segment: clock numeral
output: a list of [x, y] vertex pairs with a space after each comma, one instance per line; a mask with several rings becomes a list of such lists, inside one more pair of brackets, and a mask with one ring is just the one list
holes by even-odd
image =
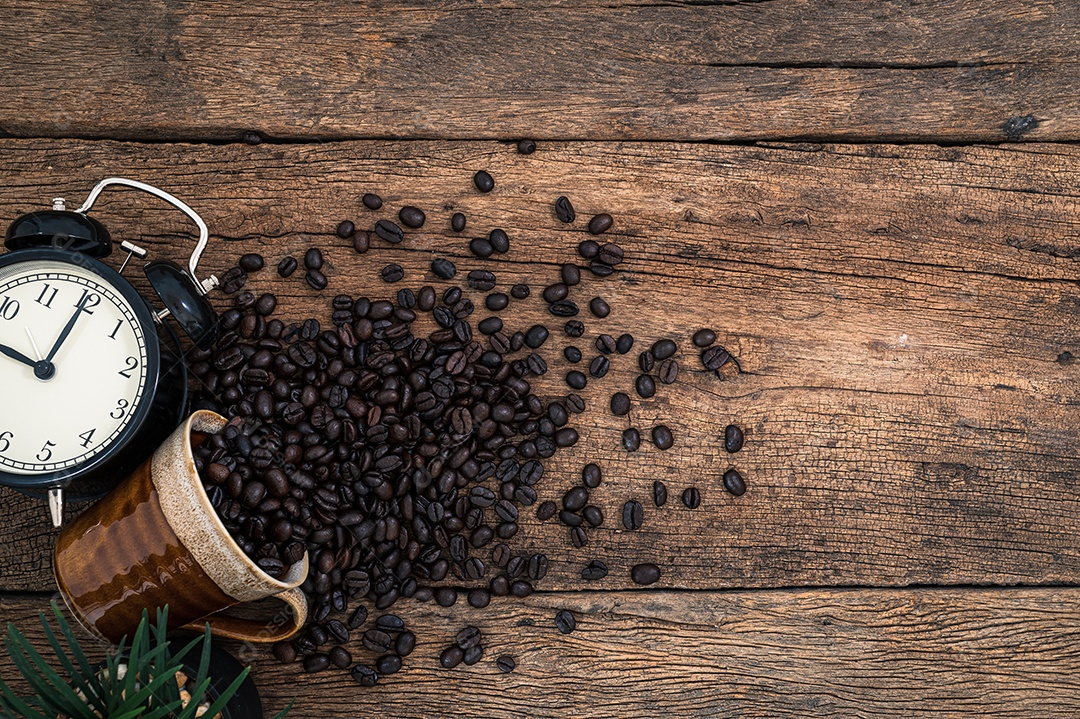
[[20, 309], [20, 305], [18, 301], [4, 295], [0, 304], [0, 318], [7, 320], [12, 320], [18, 313]]
[[123, 319], [118, 319], [116, 326], [112, 332], [109, 336], [110, 339], [116, 339], [116, 335], [123, 323]]
[[125, 399], [122, 398], [118, 400], [118, 406], [111, 412], [109, 416], [114, 419], [121, 419], [125, 415], [127, 407], [129, 406], [129, 402]]
[[92, 293], [88, 289], [84, 289], [81, 298], [72, 306], [77, 307], [85, 300], [85, 304], [82, 310], [88, 314], [93, 314], [92, 308], [98, 306], [102, 300], [99, 295]]
[[45, 283], [41, 292], [35, 302], [47, 308], [51, 309], [51, 305], [57, 294], [58, 290], [59, 289], [51, 287], [48, 283]]
[[84, 448], [88, 447], [97, 428], [93, 428], [77, 436], [84, 441], [80, 444]]
[[51, 441], [47, 441], [41, 451], [35, 457], [41, 462], [48, 462], [51, 458], [53, 453], [51, 448], [57, 445]]
[[0, 452], [6, 452], [10, 447], [10, 441], [13, 437], [13, 433], [10, 431], [6, 431], [0, 434], [0, 442], [4, 445], [0, 448]]
[[128, 357], [125, 361], [126, 365], [125, 369], [118, 372], [119, 375], [128, 378], [132, 378], [130, 373], [138, 367], [138, 360], [134, 357]]

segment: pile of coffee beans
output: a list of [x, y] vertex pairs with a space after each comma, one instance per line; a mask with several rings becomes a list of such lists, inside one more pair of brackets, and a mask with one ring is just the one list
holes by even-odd
[[[234, 540], [268, 575], [279, 577], [307, 554], [311, 570], [302, 587], [311, 604], [310, 624], [295, 639], [275, 645], [274, 654], [284, 663], [302, 658], [304, 670], [347, 669], [364, 686], [398, 671], [417, 643], [398, 616], [385, 613], [360, 637], [372, 660], [356, 662], [345, 646], [368, 619], [364, 601], [385, 612], [402, 597], [450, 606], [459, 601], [459, 585], [471, 607], [485, 608], [493, 596], [527, 597], [546, 575], [552, 560], [545, 554], [514, 551], [520, 513], [535, 504], [539, 520], [559, 519], [573, 548], [587, 547], [590, 529], [602, 526], [606, 518], [589, 496], [602, 482], [601, 467], [590, 462], [581, 471], [580, 483], [563, 492], [560, 502], [536, 502], [547, 459], [580, 439], [572, 418], [586, 408], [579, 394], [538, 397], [530, 380], [549, 371], [544, 348], [557, 330], [541, 324], [513, 329], [508, 317], [494, 315], [475, 321], [476, 305], [467, 291], [487, 293], [482, 305], [494, 314], [537, 293], [570, 339], [582, 337], [586, 331], [574, 293], [584, 268], [601, 278], [611, 276], [626, 257], [619, 244], [586, 239], [576, 249], [585, 266], [562, 264], [557, 281], [536, 292], [521, 283], [499, 292], [499, 277], [488, 269], [463, 267], [465, 286], [403, 288], [387, 299], [334, 295], [325, 316], [287, 323], [275, 318], [277, 297], [244, 290], [250, 276], [266, 266], [263, 256], [247, 253], [223, 276], [223, 290], [235, 294], [234, 307], [221, 314], [221, 337], [212, 349], [191, 352], [192, 372], [202, 385], [194, 404], [226, 415], [228, 426], [195, 449], [196, 463], [209, 498]], [[350, 220], [339, 221], [333, 233], [360, 254], [371, 250], [373, 238], [398, 245], [428, 220], [421, 207], [403, 206], [396, 215], [401, 224], [379, 218], [369, 232]], [[679, 378], [678, 343], [662, 337], [639, 355], [635, 394], [646, 399]], [[613, 357], [631, 352], [634, 336], [598, 334], [586, 373], [574, 369], [564, 378], [572, 391], [607, 376]], [[480, 630], [466, 626], [438, 657], [442, 667], [476, 664], [483, 656]], [[705, 369], [717, 372], [734, 359], [707, 328], [692, 335]], [[468, 244], [477, 259], [508, 252], [512, 244], [506, 232], [496, 228]], [[323, 250], [312, 246], [302, 259], [307, 285], [318, 292], [328, 287]], [[647, 561], [625, 569], [639, 586], [659, 582], [660, 567]], [[632, 499], [622, 508], [622, 526], [638, 530], [646, 517], [641, 502]], [[677, 441], [669, 427], [659, 423], [645, 432], [658, 449], [669, 450]], [[456, 264], [438, 256], [429, 264], [433, 276], [447, 283], [460, 275]], [[609, 399], [612, 415], [627, 416], [633, 403], [628, 391], [617, 391]], [[728, 454], [742, 449], [744, 432], [733, 424], [724, 430], [723, 445]], [[593, 559], [580, 572], [585, 581], [600, 581], [610, 573], [606, 563]], [[599, 237], [615, 225], [611, 214], [598, 213], [588, 222], [588, 232]], [[572, 225], [577, 215], [567, 196], [554, 201], [554, 217]], [[747, 490], [743, 479], [733, 467], [722, 478], [724, 488], [737, 497]], [[625, 429], [621, 445], [632, 453], [645, 441], [639, 428]], [[586, 302], [594, 319], [608, 318], [612, 307], [600, 296]], [[391, 262], [378, 271], [386, 283], [406, 280], [402, 267]], [[284, 257], [276, 265], [279, 276], [288, 278], [301, 266], [297, 258]], [[495, 180], [482, 169], [472, 179], [478, 192], [492, 192]], [[569, 634], [576, 626], [574, 615], [562, 610], [555, 617], [558, 630]], [[691, 510], [701, 506], [700, 490], [687, 487], [681, 500]], [[585, 360], [581, 348], [569, 344], [560, 351], [572, 363]], [[657, 480], [652, 497], [657, 508], [667, 503], [667, 488]], [[372, 212], [384, 207], [379, 195], [367, 193], [361, 203]], [[454, 232], [465, 230], [466, 216], [455, 212], [449, 224]], [[503, 655], [495, 661], [500, 671], [513, 671], [515, 659]], [[523, 141], [518, 150], [531, 154], [536, 144]]]

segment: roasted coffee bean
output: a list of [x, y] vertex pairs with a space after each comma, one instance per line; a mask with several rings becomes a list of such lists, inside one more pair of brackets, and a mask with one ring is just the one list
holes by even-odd
[[589, 303], [590, 312], [595, 316], [599, 318], [606, 318], [610, 313], [610, 307], [606, 301], [599, 297], [594, 297]]
[[563, 284], [569, 287], [579, 285], [581, 276], [579, 267], [572, 263], [564, 263], [560, 270], [560, 276]]
[[569, 317], [576, 316], [580, 311], [577, 305], [571, 300], [565, 299], [553, 303], [548, 306], [549, 312], [553, 315], [560, 317]]
[[404, 631], [395, 639], [394, 650], [399, 657], [407, 657], [414, 651], [416, 644], [416, 637], [414, 633], [410, 631]]
[[457, 268], [453, 262], [444, 258], [437, 258], [430, 263], [431, 271], [437, 276], [443, 279], [451, 279], [457, 274]]
[[577, 363], [581, 361], [582, 357], [582, 353], [579, 348], [572, 346], [568, 346], [564, 348], [564, 358], [571, 363]]
[[589, 367], [589, 374], [595, 378], [602, 378], [607, 375], [610, 368], [610, 362], [605, 356], [601, 355], [593, 359]]
[[742, 496], [746, 491], [746, 485], [744, 479], [736, 469], [731, 469], [723, 474], [723, 482], [726, 490], [735, 497]]
[[613, 394], [610, 401], [610, 408], [613, 415], [620, 416], [626, 415], [629, 411], [631, 405], [629, 396], [626, 393], [618, 392]]
[[375, 667], [377, 672], [381, 675], [386, 675], [398, 672], [402, 666], [402, 661], [401, 657], [395, 654], [387, 654], [378, 658]]
[[672, 356], [677, 351], [677, 346], [675, 342], [669, 339], [661, 339], [654, 343], [650, 351], [656, 361], [662, 361]]
[[653, 442], [656, 447], [661, 450], [665, 450], [670, 449], [673, 445], [673, 434], [667, 426], [663, 425], [658, 425], [653, 428], [651, 433]]
[[587, 545], [587, 535], [583, 527], [577, 527], [571, 528], [569, 534], [571, 543], [574, 548], [581, 548]]
[[555, 614], [554, 623], [557, 629], [563, 634], [571, 634], [576, 628], [576, 620], [572, 612], [565, 610], [561, 610]]
[[635, 381], [635, 390], [640, 397], [645, 398], [650, 398], [655, 395], [656, 387], [655, 382], [651, 376], [646, 374], [642, 374], [637, 377]]
[[281, 641], [274, 644], [272, 651], [280, 663], [291, 663], [296, 660], [298, 654], [294, 645], [288, 641]]
[[588, 505], [582, 509], [582, 516], [590, 526], [597, 527], [603, 525], [603, 514], [599, 507], [592, 505]]
[[556, 216], [560, 222], [570, 224], [576, 219], [576, 213], [569, 199], [565, 196], [561, 196], [556, 199], [554, 206]]
[[482, 334], [491, 335], [501, 331], [503, 327], [503, 323], [501, 319], [497, 317], [488, 317], [478, 323], [477, 328]]
[[259, 297], [254, 306], [254, 308], [257, 314], [263, 316], [267, 316], [273, 313], [277, 305], [277, 298], [274, 294], [266, 293]]
[[656, 564], [650, 563], [641, 563], [633, 566], [630, 575], [633, 582], [639, 585], [649, 585], [653, 584], [659, 580], [661, 574], [660, 569]]
[[613, 243], [609, 243], [600, 247], [599, 253], [597, 259], [606, 265], [613, 266], [622, 262], [624, 258], [624, 253], [622, 249], [619, 245]]
[[398, 217], [402, 224], [413, 229], [418, 229], [422, 227], [426, 219], [425, 212], [414, 206], [404, 206], [399, 210]]
[[601, 334], [594, 343], [597, 350], [604, 354], [609, 354], [615, 351], [616, 347], [616, 342], [615, 338], [607, 334]]
[[405, 626], [404, 622], [399, 616], [392, 614], [386, 614], [378, 618], [376, 622], [376, 628], [385, 632], [396, 633], [404, 630]]
[[616, 342], [616, 351], [620, 354], [627, 354], [632, 348], [634, 344], [634, 340], [633, 336], [625, 332], [624, 334], [620, 335]]
[[651, 352], [652, 351], [646, 351], [639, 354], [638, 363], [641, 372], [648, 374], [652, 370], [655, 365], [655, 360]]
[[352, 236], [352, 242], [354, 251], [358, 254], [365, 254], [370, 248], [370, 233], [363, 231], [357, 231]]
[[661, 507], [666, 504], [668, 496], [666, 485], [661, 480], [655, 480], [653, 484], [653, 500], [656, 507]]
[[470, 241], [469, 248], [471, 253], [478, 258], [483, 259], [490, 257], [494, 253], [494, 249], [489, 241], [484, 238], [475, 238]]
[[530, 297], [530, 289], [528, 285], [524, 284], [516, 284], [511, 288], [510, 295], [515, 299], [521, 300]]
[[582, 579], [588, 581], [596, 581], [602, 579], [608, 575], [608, 568], [606, 564], [599, 560], [591, 560], [583, 569], [581, 573]]
[[471, 666], [476, 664], [482, 659], [484, 651], [482, 645], [478, 645], [464, 651], [463, 663], [467, 666]]
[[463, 213], [457, 212], [452, 215], [450, 224], [452, 231], [460, 233], [466, 228], [466, 217]]
[[708, 329], [703, 329], [696, 331], [692, 338], [692, 341], [694, 345], [700, 348], [705, 348], [711, 345], [716, 341], [717, 337], [716, 333], [712, 330]]
[[529, 582], [522, 580], [511, 582], [510, 589], [510, 594], [516, 597], [523, 598], [530, 596], [533, 591], [533, 587]]
[[[537, 146], [535, 141], [528, 139], [523, 139], [518, 141], [517, 146], [517, 152], [520, 154], [529, 155], [535, 152]], [[511, 670], [503, 670], [507, 672]]]
[[578, 253], [583, 259], [590, 260], [598, 257], [600, 249], [600, 244], [591, 239], [582, 241], [578, 246]]
[[392, 244], [398, 244], [404, 240], [404, 233], [400, 226], [393, 222], [388, 220], [379, 220], [375, 225], [375, 234], [382, 239]]
[[458, 632], [455, 638], [455, 644], [463, 650], [479, 645], [482, 640], [482, 634], [481, 630], [474, 626], [467, 626]]
[[234, 267], [225, 273], [221, 279], [221, 290], [226, 294], [233, 294], [240, 291], [246, 283], [247, 279], [247, 274], [241, 267]]
[[336, 643], [341, 644], [348, 642], [349, 638], [349, 630], [344, 623], [336, 619], [332, 619], [326, 623], [325, 628], [328, 635], [328, 639]]
[[381, 208], [383, 203], [382, 198], [373, 193], [365, 193], [362, 198], [362, 202], [366, 208], [373, 210], [377, 210]]
[[475, 608], [483, 608], [488, 606], [490, 602], [490, 592], [484, 589], [474, 588], [468, 592], [467, 599], [469, 605]]
[[566, 298], [568, 294], [568, 286], [560, 282], [547, 286], [542, 295], [545, 302], [552, 303], [557, 302]]
[[354, 630], [360, 627], [366, 622], [368, 615], [367, 609], [363, 606], [359, 606], [350, 616], [346, 626], [350, 629]]
[[388, 651], [391, 645], [391, 637], [387, 632], [377, 629], [370, 629], [363, 634], [362, 641], [365, 647], [374, 652], [380, 653]]
[[582, 322], [575, 320], [570, 320], [565, 323], [564, 330], [567, 335], [573, 338], [580, 338], [584, 333], [585, 328]]
[[657, 376], [660, 381], [665, 384], [671, 384], [676, 381], [678, 374], [679, 367], [677, 361], [672, 359], [667, 359], [660, 363], [657, 372]]
[[525, 344], [532, 349], [536, 349], [542, 346], [548, 338], [549, 334], [548, 330], [545, 326], [537, 324], [532, 326], [525, 334]]
[[509, 303], [509, 297], [503, 293], [491, 293], [485, 299], [485, 307], [491, 311], [497, 312], [506, 308]]
[[499, 671], [503, 673], [511, 673], [516, 667], [516, 662], [513, 657], [506, 655], [499, 656], [496, 661], [496, 666]]
[[622, 518], [623, 526], [628, 530], [635, 531], [641, 528], [643, 521], [643, 508], [639, 501], [631, 500], [624, 504], [622, 511]]
[[467, 280], [468, 286], [476, 290], [485, 291], [493, 289], [496, 283], [496, 277], [492, 272], [484, 270], [474, 270], [469, 272]]
[[736, 453], [742, 448], [744, 440], [744, 434], [741, 428], [731, 423], [725, 428], [724, 439], [725, 450], [729, 453]]
[[436, 301], [436, 294], [433, 287], [429, 286], [423, 286], [417, 296], [417, 309], [425, 312], [429, 312], [434, 308]]
[[557, 505], [552, 501], [543, 501], [538, 507], [537, 512], [537, 516], [540, 521], [546, 521], [554, 517], [557, 512]]
[[347, 239], [351, 237], [355, 230], [355, 224], [349, 220], [343, 220], [337, 225], [336, 232], [337, 236], [342, 239]]
[[318, 270], [308, 270], [305, 276], [305, 279], [308, 285], [313, 289], [321, 291], [321, 290], [325, 289], [328, 283], [324, 274]]
[[609, 230], [613, 224], [613, 219], [611, 215], [606, 213], [602, 213], [593, 217], [588, 224], [588, 229], [591, 234], [595, 235], [599, 235]]
[[311, 270], [321, 270], [324, 263], [324, 259], [321, 250], [313, 247], [307, 250], [304, 257], [304, 264], [306, 269]]
[[362, 686], [369, 687], [374, 686], [378, 681], [378, 674], [372, 669], [364, 665], [355, 665], [351, 670], [351, 675], [354, 680]]
[[260, 271], [264, 266], [264, 259], [262, 255], [255, 253], [249, 253], [242, 256], [237, 263], [239, 267], [246, 272], [250, 273]]
[[292, 275], [296, 270], [298, 266], [298, 263], [296, 259], [292, 257], [285, 257], [278, 263], [277, 270], [279, 276], [286, 278]]
[[485, 193], [491, 192], [494, 188], [495, 185], [494, 180], [488, 172], [482, 170], [475, 173], [473, 179], [474, 185], [480, 192]]
[[637, 429], [633, 428], [627, 428], [622, 434], [622, 442], [624, 449], [630, 452], [633, 452], [638, 450], [640, 446], [640, 435]]
[[330, 661], [327, 655], [323, 654], [313, 654], [304, 658], [303, 665], [304, 671], [308, 673], [315, 673], [323, 671], [328, 668]]
[[695, 509], [700, 506], [701, 500], [700, 492], [697, 488], [691, 487], [683, 491], [681, 499], [684, 505], [691, 509]]
[[589, 463], [584, 466], [582, 470], [582, 482], [584, 486], [591, 489], [598, 487], [601, 483], [602, 477], [602, 473], [598, 465], [594, 463]]
[[702, 352], [701, 358], [703, 366], [709, 370], [718, 370], [731, 359], [730, 355], [722, 346], [714, 345], [709, 347]]
[[352, 656], [346, 649], [340, 646], [334, 646], [328, 652], [328, 658], [331, 663], [338, 668], [345, 669], [349, 667], [352, 663]]
[[435, 590], [434, 597], [437, 604], [444, 607], [448, 607], [452, 606], [456, 603], [458, 596], [456, 590], [450, 587], [440, 587]]
[[383, 280], [388, 283], [392, 283], [400, 281], [404, 276], [404, 270], [399, 264], [391, 263], [382, 268], [380, 275]]
[[565, 510], [559, 511], [559, 520], [564, 524], [570, 527], [580, 526], [584, 519], [579, 515], [569, 510]]
[[587, 504], [589, 496], [588, 488], [583, 487], [576, 487], [567, 491], [564, 495], [562, 501], [564, 509], [575, 512], [581, 509]]
[[509, 249], [509, 238], [506, 232], [500, 228], [496, 228], [489, 233], [488, 241], [494, 251], [501, 254], [505, 254]]

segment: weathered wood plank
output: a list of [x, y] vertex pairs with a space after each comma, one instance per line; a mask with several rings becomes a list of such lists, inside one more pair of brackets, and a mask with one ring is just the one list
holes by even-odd
[[[39, 0], [6, 0], [0, 4], [0, 68], [6, 100], [0, 107], [0, 131], [19, 136], [111, 137], [121, 139], [236, 140], [248, 129], [279, 139], [335, 139], [388, 137], [691, 140], [802, 139], [957, 142], [1004, 140], [1009, 134], [1043, 140], [1080, 139], [1080, 97], [1061, 90], [1080, 84], [1074, 29], [1080, 21], [1080, 7], [1064, 1], [950, 0], [933, 3], [792, 0], [746, 3], [432, 2], [321, 3], [318, 12], [287, 0], [271, 0], [255, 8], [234, 0], [207, 2], [52, 3]], [[1009, 122], [1032, 114], [1035, 122]]]
[[[481, 716], [497, 719], [523, 717], [654, 717], [963, 716], [1072, 717], [1080, 697], [1080, 655], [1076, 652], [1078, 589], [1048, 588], [1005, 590], [833, 590], [741, 592], [638, 592], [543, 594], [525, 600], [501, 599], [482, 612], [461, 605], [448, 609], [409, 602], [398, 611], [418, 637], [418, 645], [401, 672], [373, 688], [361, 688], [344, 674], [305, 675], [298, 665], [281, 666], [262, 650], [229, 645], [231, 650], [253, 663], [255, 678], [270, 712], [296, 698], [292, 717], [383, 716], [390, 718]], [[485, 656], [477, 666], [439, 669], [436, 657], [459, 629], [471, 623], [484, 631]], [[40, 641], [34, 613], [46, 603], [42, 596], [0, 598], [0, 614]], [[576, 612], [578, 630], [562, 636], [553, 625], [553, 615], [563, 607]], [[503, 653], [516, 657], [517, 670], [501, 675], [493, 661]], [[375, 657], [356, 640], [347, 645], [357, 660], [371, 663]], [[0, 659], [0, 674], [9, 679], [12, 667], [8, 658]]]
[[[528, 518], [517, 541], [522, 548], [548, 550], [556, 561], [543, 589], [576, 589], [583, 562], [600, 557], [613, 568], [603, 588], [628, 588], [628, 565], [652, 557], [665, 566], [663, 586], [701, 588], [856, 584], [1080, 582], [1078, 405], [1079, 348], [1077, 148], [1047, 145], [958, 148], [867, 146], [716, 147], [661, 144], [551, 144], [527, 158], [497, 143], [341, 143], [323, 146], [196, 146], [7, 140], [0, 142], [0, 216], [7, 219], [60, 193], [78, 201], [101, 175], [121, 174], [160, 184], [201, 210], [215, 235], [204, 266], [220, 273], [243, 251], [262, 250], [271, 264], [314, 243], [327, 249], [331, 293], [379, 295], [435, 281], [427, 265], [437, 254], [457, 259], [460, 271], [490, 267], [504, 287], [523, 280], [539, 288], [555, 279], [558, 263], [571, 260], [589, 214], [612, 209], [628, 261], [614, 279], [585, 278], [572, 297], [605, 296], [615, 309], [606, 321], [585, 317], [589, 333], [576, 343], [589, 351], [598, 332], [632, 332], [639, 342], [631, 355], [614, 357], [612, 374], [584, 390], [590, 409], [578, 419], [584, 440], [550, 461], [540, 499], [559, 498], [588, 459], [600, 462], [608, 479], [593, 497], [608, 518], [583, 550], [550, 550], [566, 543], [566, 528]], [[626, 420], [606, 411], [612, 391], [632, 390], [638, 349], [665, 335], [682, 341], [680, 381], [634, 407], [628, 420], [645, 431], [662, 421], [675, 431], [676, 447], [628, 454], [618, 446]], [[0, 505], [4, 588], [41, 590], [51, 586], [44, 510], [7, 495]], [[105, 196], [95, 212], [114, 232], [176, 257], [188, 246], [182, 218], [135, 194]], [[406, 202], [429, 210], [428, 224], [396, 249], [380, 242], [361, 258], [332, 233], [344, 216], [369, 225]], [[702, 371], [686, 340], [701, 324], [714, 326], [746, 372], [723, 382]], [[469, 214], [469, 237], [501, 225], [513, 238], [509, 256], [482, 262], [467, 257], [466, 240], [446, 230], [451, 207]], [[251, 279], [252, 288], [277, 292], [286, 317], [328, 310], [297, 275], [285, 282], [269, 269]], [[642, 532], [623, 532], [618, 522], [620, 507], [632, 497], [647, 501], [654, 478], [667, 481], [674, 500], [661, 510], [648, 510]], [[553, 370], [535, 385], [544, 396], [565, 393], [564, 337], [559, 331], [542, 351]], [[514, 328], [549, 320], [536, 293], [504, 314]], [[732, 459], [722, 452], [717, 437], [732, 420], [748, 428], [747, 446]], [[734, 463], [752, 486], [738, 501], [724, 493], [718, 477]], [[566, 192], [582, 216], [572, 228], [556, 222], [551, 200]], [[483, 166], [496, 176], [497, 190], [484, 197], [471, 188], [471, 173]], [[378, 269], [392, 260], [406, 267], [406, 283], [389, 287], [377, 279]], [[692, 483], [705, 495], [701, 510], [687, 511], [675, 498]], [[370, 189], [382, 192], [387, 204], [379, 214], [360, 210], [359, 196]]]

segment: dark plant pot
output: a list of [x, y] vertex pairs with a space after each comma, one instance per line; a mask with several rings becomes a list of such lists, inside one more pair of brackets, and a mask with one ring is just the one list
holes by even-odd
[[[216, 644], [211, 644], [208, 674], [211, 680], [208, 692], [211, 700], [216, 699], [243, 671], [244, 667], [236, 658]], [[236, 693], [222, 710], [222, 719], [265, 719], [260, 695], [250, 674], [241, 685]], [[197, 644], [184, 656], [175, 655], [197, 635], [191, 633], [176, 633], [169, 636], [170, 650], [175, 658], [181, 663], [189, 677], [193, 677], [197, 674], [202, 650], [201, 642]]]

